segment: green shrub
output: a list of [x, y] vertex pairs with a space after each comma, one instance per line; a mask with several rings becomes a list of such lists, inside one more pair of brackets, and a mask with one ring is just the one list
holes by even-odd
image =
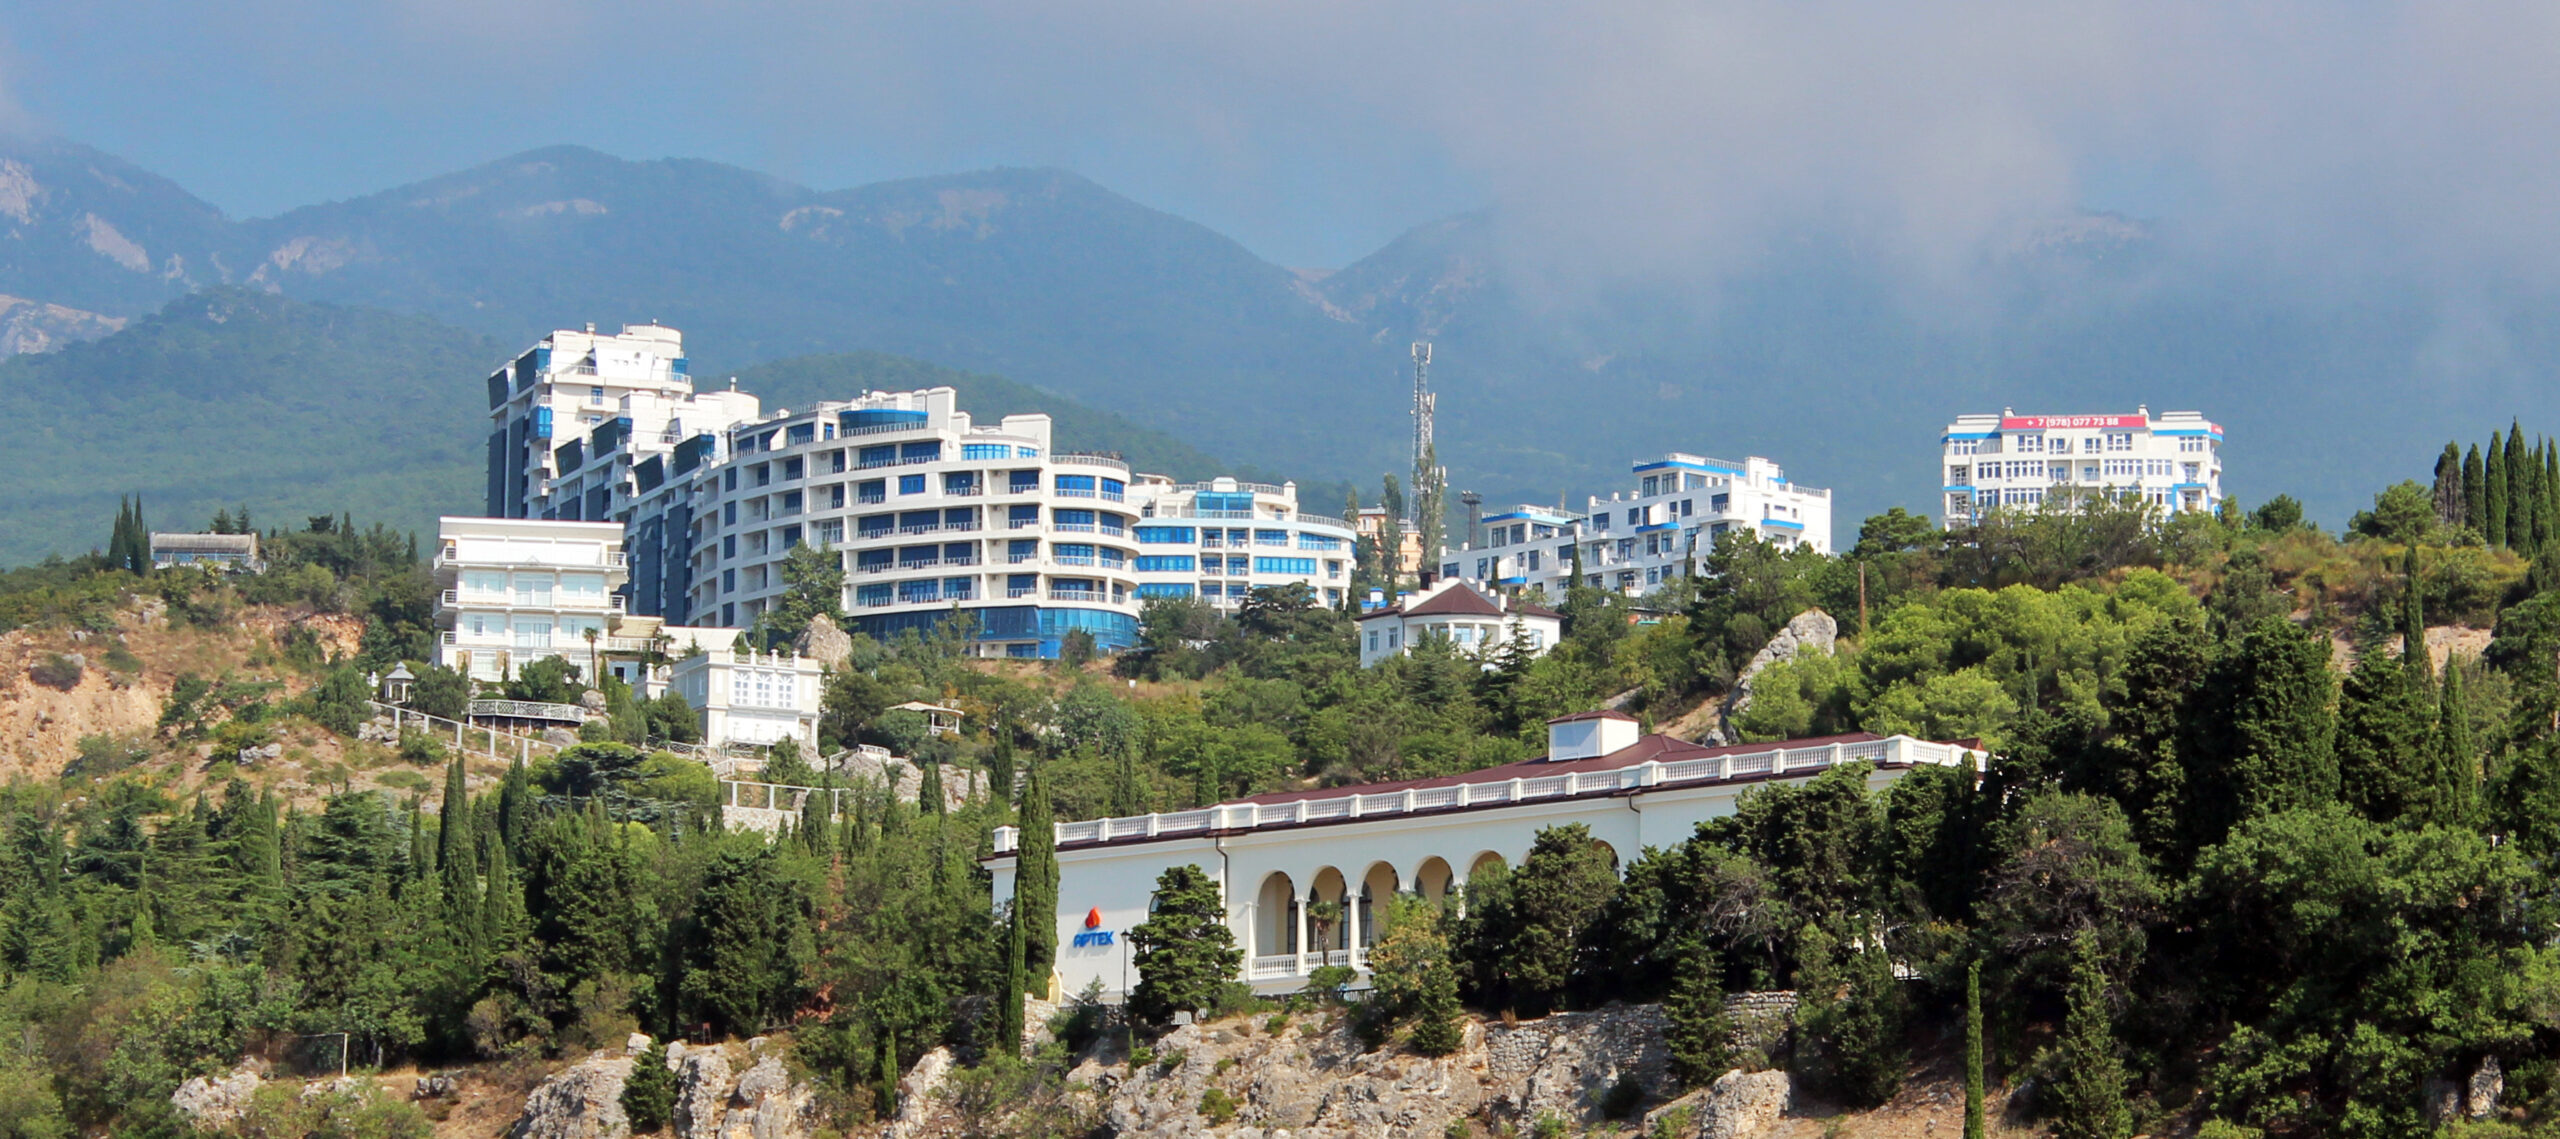
[[37, 684], [67, 692], [76, 687], [83, 678], [85, 670], [81, 660], [59, 653], [47, 653], [29, 667], [29, 678]]
[[142, 661], [132, 653], [128, 645], [120, 639], [110, 644], [103, 656], [103, 662], [111, 671], [128, 676], [140, 675], [144, 667]]
[[1213, 1126], [1223, 1125], [1233, 1121], [1237, 1113], [1237, 1104], [1223, 1089], [1212, 1087], [1202, 1093], [1198, 1107], [1200, 1114]]
[[1444, 1139], [1471, 1139], [1472, 1129], [1464, 1118], [1453, 1118], [1445, 1127], [1443, 1133]]
[[414, 730], [403, 730], [397, 752], [404, 762], [418, 765], [441, 764], [446, 761], [446, 748], [440, 738], [425, 732]]
[[636, 1061], [622, 1093], [620, 1103], [634, 1133], [655, 1132], [669, 1123], [678, 1087], [676, 1076], [669, 1067], [666, 1049], [663, 1043], [654, 1041]]
[[1535, 1139], [1565, 1139], [1570, 1129], [1568, 1121], [1557, 1113], [1545, 1112], [1537, 1116], [1531, 1128], [1531, 1136]]
[[1129, 1067], [1134, 1070], [1155, 1066], [1158, 1055], [1150, 1045], [1136, 1045], [1130, 1051], [1128, 1057]]
[[1264, 1029], [1266, 1033], [1276, 1035], [1284, 1031], [1291, 1022], [1290, 1015], [1284, 1011], [1272, 1014], [1265, 1022]]
[[1684, 1104], [1669, 1109], [1654, 1120], [1647, 1139], [1687, 1139], [1696, 1134], [1698, 1128], [1693, 1107]]

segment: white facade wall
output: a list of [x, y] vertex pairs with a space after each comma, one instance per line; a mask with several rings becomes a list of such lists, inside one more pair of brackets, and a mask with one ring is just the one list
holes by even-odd
[[[1670, 786], [1645, 785], [1668, 765], [1602, 774], [1626, 785], [1615, 792], [1414, 815], [1394, 811], [1393, 794], [1361, 796], [1362, 818], [1321, 824], [1237, 825], [1241, 819], [1287, 815], [1294, 805], [1231, 804], [1196, 812], [1060, 825], [1057, 994], [1072, 996], [1098, 980], [1106, 997], [1117, 1000], [1137, 978], [1126, 931], [1146, 919], [1157, 877], [1175, 865], [1197, 865], [1219, 884], [1236, 944], [1244, 951], [1244, 978], [1263, 994], [1296, 991], [1326, 959], [1367, 972], [1365, 949], [1392, 894], [1404, 891], [1438, 899], [1462, 891], [1467, 878], [1489, 862], [1518, 866], [1543, 828], [1582, 823], [1622, 867], [1648, 847], [1666, 849], [1690, 838], [1701, 822], [1734, 814], [1742, 794], [1767, 783], [1807, 780], [1834, 763], [1881, 753], [1893, 757], [1869, 775], [1870, 788], [1887, 788], [1916, 764], [1956, 765], [1981, 753], [1901, 736], [1845, 748], [1793, 746], [1780, 772]], [[1004, 827], [988, 862], [998, 903], [1012, 895], [1017, 835]], [[1321, 941], [1305, 919], [1305, 906], [1316, 899], [1344, 903], [1345, 921]], [[1146, 840], [1145, 832], [1189, 825], [1192, 815], [1211, 818], [1201, 834]], [[1099, 826], [1131, 838], [1077, 846]], [[1099, 924], [1088, 932], [1087, 914], [1099, 910]]]
[[1472, 581], [1521, 587], [1558, 599], [1572, 584], [1573, 562], [1579, 549], [1585, 584], [1637, 597], [1686, 572], [1693, 556], [1702, 558], [1722, 535], [1747, 530], [1782, 548], [1806, 547], [1826, 555], [1832, 551], [1831, 491], [1792, 484], [1776, 461], [1754, 456], [1738, 463], [1680, 452], [1633, 464], [1634, 490], [1588, 499], [1583, 513], [1570, 515], [1548, 508], [1526, 506], [1484, 518], [1482, 543], [1442, 553], [1442, 573]]
[[2197, 412], [2168, 412], [2154, 418], [2145, 407], [2130, 415], [2019, 415], [2009, 408], [2000, 413], [1959, 416], [1942, 434], [1941, 524], [1950, 527], [1971, 524], [1994, 510], [2034, 511], [2093, 495], [2135, 495], [2165, 514], [2217, 511], [2223, 500], [2220, 454], [2224, 430]]
[[704, 743], [764, 745], [791, 738], [815, 754], [823, 688], [823, 670], [816, 660], [787, 653], [741, 653], [721, 646], [678, 658], [671, 667], [670, 687], [701, 715]]
[[1400, 606], [1364, 613], [1356, 619], [1356, 632], [1363, 668], [1409, 653], [1422, 638], [1435, 636], [1448, 641], [1459, 654], [1491, 659], [1517, 638], [1524, 642], [1530, 657], [1543, 656], [1561, 642], [1561, 617], [1549, 611], [1517, 608], [1507, 597], [1497, 594], [1488, 600], [1503, 610], [1496, 613], [1428, 612], [1432, 601], [1454, 590], [1473, 589], [1466, 583], [1453, 579], [1402, 597]]
[[439, 582], [437, 663], [462, 671], [476, 680], [496, 681], [544, 657], [565, 657], [586, 674], [591, 655], [607, 651], [614, 621], [625, 609], [618, 592], [627, 574], [619, 524], [455, 517], [439, 519], [439, 546], [434, 565]]
[[1070, 631], [1087, 631], [1106, 652], [1135, 644], [1138, 611], [1148, 595], [1216, 592], [1220, 605], [1238, 605], [1249, 588], [1302, 581], [1337, 602], [1350, 573], [1351, 533], [1347, 523], [1299, 515], [1293, 484], [1276, 487], [1225, 480], [1189, 485], [1136, 474], [1117, 457], [1055, 452], [1046, 415], [1013, 416], [983, 427], [956, 407], [956, 390], [936, 388], [826, 403], [731, 428], [727, 459], [693, 472], [689, 491], [691, 614], [726, 625], [750, 625], [786, 588], [780, 569], [792, 546], [810, 543], [837, 551], [848, 574], [844, 605], [856, 629], [884, 638], [933, 626], [959, 608], [977, 617], [979, 651], [992, 656], [1053, 657]]

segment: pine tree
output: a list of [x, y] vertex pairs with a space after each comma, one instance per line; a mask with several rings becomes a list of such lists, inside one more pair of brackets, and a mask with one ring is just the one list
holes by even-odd
[[2113, 1032], [2109, 1007], [2109, 988], [2094, 931], [2083, 930], [2076, 940], [2065, 1024], [2047, 1066], [2058, 1139], [2123, 1139], [2131, 1132], [2131, 1117], [2125, 1098], [2126, 1074]]
[[2462, 470], [2465, 523], [2477, 534], [2486, 534], [2487, 493], [2480, 449], [2476, 443], [2468, 447]]
[[1236, 947], [1217, 885], [1198, 866], [1186, 864], [1169, 868], [1157, 878], [1154, 907], [1148, 919], [1128, 931], [1139, 980], [1129, 998], [1130, 1015], [1150, 1024], [1167, 1025], [1178, 1012], [1201, 1014], [1217, 1004], [1221, 993], [1233, 982], [1242, 964], [1241, 950]]
[[672, 1110], [678, 1091], [678, 1081], [669, 1064], [666, 1047], [662, 1041], [652, 1041], [649, 1047], [635, 1061], [619, 1099], [632, 1134], [655, 1133], [671, 1121]]
[[1981, 963], [1977, 960], [1969, 964], [1966, 995], [1965, 1082], [1965, 1111], [1963, 1125], [1963, 1139], [1986, 1139], [1985, 1093], [1986, 1087], [1983, 1047], [1983, 1022], [1980, 988]]
[[2493, 431], [2485, 460], [2484, 476], [2487, 489], [2485, 497], [2486, 528], [2483, 539], [2494, 549], [2508, 546], [2508, 478], [2503, 439]]
[[2336, 695], [2328, 640], [2281, 618], [2269, 617], [2248, 628], [2235, 645], [2228, 645], [2205, 687], [2210, 696], [2203, 714], [2186, 718], [2198, 745], [2180, 749], [2197, 802], [2192, 818], [2202, 845], [2219, 842], [2230, 826], [2243, 819], [2326, 803], [2338, 797], [2339, 779], [2331, 705]]
[[1713, 950], [1703, 942], [1692, 939], [1678, 948], [1673, 982], [1663, 1004], [1666, 1021], [1665, 1040], [1673, 1070], [1686, 1087], [1706, 1087], [1731, 1067], [1733, 1023], [1726, 1010], [1725, 995], [1720, 984], [1721, 964]]

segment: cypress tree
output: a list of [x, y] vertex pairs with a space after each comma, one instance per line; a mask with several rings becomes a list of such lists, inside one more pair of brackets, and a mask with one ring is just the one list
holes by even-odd
[[1059, 874], [1056, 858], [1052, 808], [1042, 767], [1034, 763], [1028, 772], [1023, 793], [1014, 911], [1022, 915], [1023, 951], [1021, 958], [1025, 990], [1045, 995], [1056, 957]]
[[2507, 480], [2505, 488], [2508, 514], [2507, 530], [2509, 546], [2527, 554], [2531, 553], [2533, 501], [2531, 486], [2535, 460], [2526, 453], [2519, 425], [2511, 420], [2511, 428], [2506, 440], [2505, 464]]
[[874, 1104], [878, 1117], [884, 1119], [892, 1118], [898, 1113], [898, 1094], [899, 1068], [894, 1030], [883, 1027], [877, 1050], [878, 1072]]
[[2401, 619], [2402, 659], [2409, 683], [2413, 690], [2423, 694], [2432, 682], [2432, 663], [2426, 646], [2423, 589], [2416, 546], [2412, 545], [2405, 553], [2403, 566], [2404, 588]]
[[2083, 930], [2076, 939], [2065, 1024], [2055, 1052], [2051, 1075], [2057, 1139], [2124, 1139], [2131, 1131], [2131, 1116], [2125, 1100], [2126, 1075], [2114, 1038], [2108, 1006], [2108, 982], [2101, 965], [2095, 931]]
[[2448, 527], [2461, 524], [2466, 516], [2462, 500], [2462, 462], [2459, 443], [2449, 441], [2437, 461], [2433, 472], [2432, 497], [2440, 524]]
[[2465, 825], [2477, 818], [2479, 779], [2478, 759], [2469, 728], [2459, 669], [2450, 658], [2439, 693], [2438, 720], [2433, 740], [2438, 756], [2442, 821], [2450, 825]]
[[2485, 502], [2486, 526], [2483, 539], [2493, 548], [2508, 546], [2508, 484], [2503, 439], [2493, 432], [2485, 460], [2484, 471], [2486, 486]]
[[2407, 816], [2423, 820], [2435, 815], [2437, 777], [2415, 760], [2427, 754], [2428, 730], [2433, 713], [2401, 662], [2388, 657], [2377, 647], [2362, 654], [2343, 684], [2340, 694], [2336, 748], [2341, 797], [2357, 812], [2378, 822], [2391, 822]]
[[2560, 540], [2560, 446], [2546, 439], [2542, 447], [2543, 457], [2540, 480], [2539, 515], [2543, 523], [2538, 549], [2548, 549]]
[[2248, 631], [2225, 664], [2222, 688], [2229, 696], [2229, 778], [2241, 798], [2236, 819], [2320, 804], [2337, 797], [2338, 771], [2333, 749], [2334, 723], [2330, 706], [2334, 691], [2327, 640], [2280, 618], [2266, 618]]
[[942, 775], [942, 765], [937, 762], [920, 763], [920, 782], [918, 796], [918, 807], [921, 813], [939, 815], [944, 813], [945, 804]]
[[1008, 908], [1006, 927], [1006, 947], [1000, 963], [1002, 988], [999, 998], [995, 1047], [1008, 1056], [1017, 1055], [1025, 1032], [1026, 971], [1024, 966], [1028, 937], [1023, 909], [1023, 881], [1017, 872], [1012, 900]]
[[1966, 999], [1965, 1086], [1965, 1110], [1962, 1139], [1988, 1139], [1985, 1112], [1985, 1076], [1983, 1050], [1983, 1023], [1980, 992], [1981, 965], [1978, 960], [1969, 964]]
[[2462, 470], [2465, 523], [2476, 533], [2485, 535], [2487, 502], [2485, 480], [2480, 449], [2476, 443], [2467, 450]]
[[1667, 1024], [1664, 1035], [1673, 1070], [1685, 1087], [1706, 1087], [1732, 1066], [1730, 1040], [1734, 1026], [1726, 1011], [1725, 998], [1720, 981], [1721, 965], [1714, 951], [1700, 939], [1689, 938], [1675, 949], [1674, 977], [1663, 1004]]

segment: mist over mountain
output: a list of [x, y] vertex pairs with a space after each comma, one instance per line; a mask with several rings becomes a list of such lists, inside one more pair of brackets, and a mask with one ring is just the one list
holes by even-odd
[[[877, 352], [1006, 377], [1276, 478], [1352, 481], [1373, 499], [1378, 474], [1407, 466], [1408, 341], [1434, 340], [1441, 450], [1454, 484], [1499, 501], [1553, 502], [1623, 487], [1628, 459], [1670, 449], [1779, 458], [1797, 481], [1838, 491], [1837, 538], [1886, 505], [1935, 506], [1936, 432], [1959, 411], [2201, 409], [2230, 429], [2228, 486], [2245, 501], [2291, 492], [2335, 523], [2390, 476], [2419, 472], [2442, 440], [2517, 413], [2560, 355], [2560, 335], [2529, 291], [2450, 291], [2439, 282], [2382, 274], [2304, 282], [2233, 257], [2177, 223], [2090, 215], [2021, 221], [1956, 269], [1916, 280], [1904, 261], [1845, 230], [1799, 232], [1712, 276], [1558, 261], [1553, 231], [1489, 209], [1421, 225], [1362, 260], [1311, 281], [1210, 230], [1056, 169], [997, 169], [823, 192], [711, 161], [626, 161], [579, 147], [548, 147], [396, 189], [262, 219], [230, 220], [172, 183], [71, 142], [0, 143], [0, 293], [73, 312], [27, 348], [105, 332], [195, 288], [230, 282], [296, 299], [411, 313], [508, 347], [555, 327], [657, 319], [684, 329], [703, 378], [805, 354]], [[405, 380], [466, 423], [478, 417], [478, 362]], [[234, 412], [217, 398], [198, 410], [216, 419]]]

